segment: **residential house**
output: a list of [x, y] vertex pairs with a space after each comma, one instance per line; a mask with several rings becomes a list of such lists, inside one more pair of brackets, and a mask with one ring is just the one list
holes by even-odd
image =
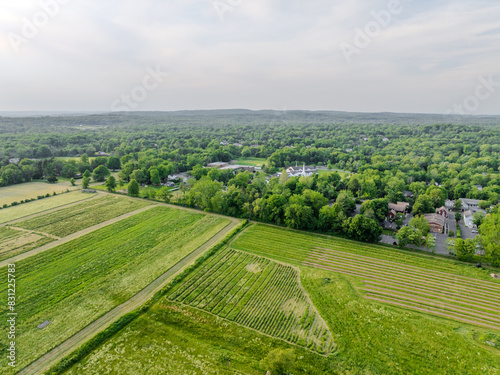
[[445, 217], [438, 214], [427, 214], [423, 216], [426, 218], [429, 223], [431, 228], [430, 231], [433, 233], [442, 233], [444, 228], [445, 222]]
[[393, 210], [397, 213], [407, 214], [406, 213], [409, 206], [409, 203], [405, 202], [398, 202], [397, 204], [391, 203], [389, 203], [389, 210]]
[[20, 158], [11, 158], [8, 160], [10, 164], [18, 164], [20, 162]]
[[481, 185], [474, 185], [474, 187], [475, 187], [480, 191], [482, 191], [483, 190], [483, 186]]
[[470, 210], [475, 212], [476, 211], [480, 210], [479, 204], [480, 200], [470, 199], [464, 198], [460, 198], [460, 199], [462, 202], [462, 211], [464, 212]]
[[99, 157], [108, 157], [111, 155], [108, 153], [106, 153], [102, 151], [98, 151], [100, 152], [96, 153], [96, 156]]
[[408, 198], [414, 198], [414, 193], [411, 191], [404, 191], [402, 192], [405, 197]]
[[443, 216], [444, 218], [448, 218], [448, 212], [447, 208], [443, 206], [444, 207], [437, 208], [436, 210], [436, 214]]

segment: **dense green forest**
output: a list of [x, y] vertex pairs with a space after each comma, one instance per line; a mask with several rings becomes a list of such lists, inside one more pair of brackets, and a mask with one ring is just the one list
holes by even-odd
[[[0, 185], [9, 185], [39, 179], [54, 180], [58, 177], [73, 178], [83, 174], [97, 181], [106, 181], [110, 170], [121, 170], [118, 175], [121, 184], [158, 185], [174, 174], [189, 171], [194, 178], [180, 185], [181, 194], [177, 198], [177, 203], [232, 216], [248, 218], [287, 226], [293, 228], [338, 233], [363, 241], [376, 241], [382, 230], [378, 224], [387, 216], [387, 202], [407, 201], [415, 213], [431, 213], [448, 199], [469, 198], [481, 200], [481, 206], [486, 209], [498, 204], [500, 193], [500, 117], [463, 117], [460, 124], [434, 115], [352, 114], [338, 112], [260, 111], [233, 110], [160, 113], [123, 113], [95, 115], [15, 118], [0, 118]], [[210, 162], [227, 162], [243, 158], [263, 158], [262, 171], [255, 173], [203, 168]], [[288, 177], [282, 168], [304, 164], [325, 167], [331, 171], [307, 177]], [[149, 190], [149, 198], [171, 199], [169, 193]], [[352, 218], [355, 206], [365, 200], [359, 215]], [[349, 177], [342, 176], [334, 169], [350, 172]], [[403, 191], [413, 191], [413, 197], [404, 196]], [[485, 218], [477, 218], [478, 227]], [[99, 157], [100, 152], [110, 156]]]

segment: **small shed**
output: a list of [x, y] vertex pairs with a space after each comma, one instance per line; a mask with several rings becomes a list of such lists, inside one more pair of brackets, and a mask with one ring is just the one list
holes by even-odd
[[51, 322], [47, 320], [45, 321], [36, 327], [39, 329], [43, 329], [48, 326]]

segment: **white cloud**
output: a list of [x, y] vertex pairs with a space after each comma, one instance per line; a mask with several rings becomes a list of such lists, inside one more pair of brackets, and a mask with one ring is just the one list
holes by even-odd
[[[403, 9], [377, 37], [348, 65], [339, 47], [340, 42], [352, 42], [357, 28], [363, 28], [373, 17], [370, 12], [385, 10], [389, 1], [267, 0], [242, 0], [220, 20], [211, 0], [172, 0], [118, 1], [72, 0], [16, 54], [7, 38], [7, 32], [20, 32], [23, 17], [32, 17], [39, 9], [38, 1], [19, 0], [2, 7], [0, 38], [0, 110], [108, 110], [112, 100], [141, 81], [146, 67], [160, 65], [171, 73], [170, 78], [141, 104], [141, 110], [163, 110], [209, 108], [246, 108], [331, 109], [361, 111], [443, 112], [455, 101], [470, 94], [479, 76], [493, 74], [500, 80], [500, 54], [497, 48], [500, 41], [500, 5], [489, 1], [439, 1], [403, 2]], [[477, 113], [499, 113], [499, 93], [481, 106]], [[238, 3], [220, 0], [228, 4]]]

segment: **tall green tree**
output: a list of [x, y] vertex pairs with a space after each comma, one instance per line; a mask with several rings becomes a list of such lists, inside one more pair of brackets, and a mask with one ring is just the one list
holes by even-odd
[[161, 181], [160, 176], [158, 169], [154, 168], [151, 168], [149, 172], [150, 172], [150, 179], [152, 184], [156, 186], [160, 185]]
[[487, 259], [496, 267], [500, 267], [500, 206], [497, 206], [492, 212], [484, 218], [483, 222], [479, 228], [481, 235], [481, 243], [485, 250], [485, 254]]
[[107, 188], [108, 192], [114, 192], [117, 185], [116, 180], [114, 176], [109, 176], [107, 180], [105, 185]]
[[139, 184], [136, 180], [133, 179], [129, 182], [128, 187], [128, 194], [129, 196], [138, 197], [140, 189]]
[[110, 172], [108, 168], [104, 165], [100, 165], [95, 169], [94, 170], [92, 174], [92, 177], [94, 181], [101, 182], [105, 181], [106, 179], [110, 174]]
[[87, 176], [83, 177], [82, 182], [82, 187], [83, 189], [87, 189], [89, 187], [90, 181], [89, 177], [85, 177]]

